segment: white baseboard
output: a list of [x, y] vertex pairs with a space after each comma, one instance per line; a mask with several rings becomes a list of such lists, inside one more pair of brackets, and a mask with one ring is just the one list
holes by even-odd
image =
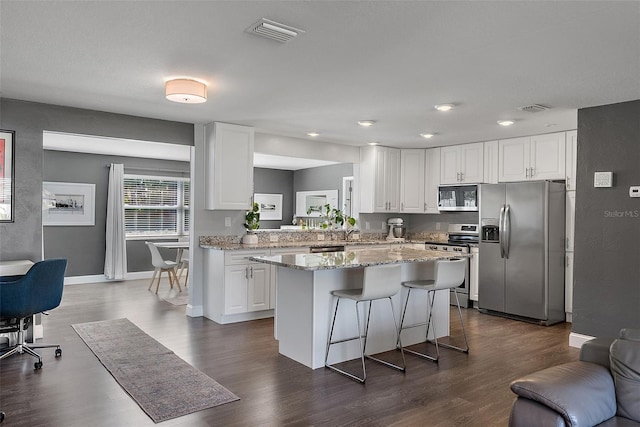
[[[64, 285], [68, 285], [84, 284], [95, 283], [116, 282], [120, 280], [107, 279], [103, 274], [99, 275], [93, 275], [79, 276], [65, 277]], [[153, 276], [153, 271], [144, 271], [142, 272], [135, 272], [127, 273], [125, 280], [149, 279]]]
[[188, 304], [186, 310], [186, 315], [190, 317], [202, 317], [204, 314], [203, 307], [202, 305], [198, 305], [194, 306], [190, 304]]
[[570, 347], [581, 348], [582, 346], [585, 342], [595, 338], [596, 337], [571, 332], [569, 336], [569, 345]]

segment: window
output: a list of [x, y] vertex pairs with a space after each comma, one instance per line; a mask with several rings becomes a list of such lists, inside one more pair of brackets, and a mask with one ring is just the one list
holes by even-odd
[[127, 238], [155, 236], [179, 236], [189, 234], [189, 186], [190, 182], [188, 178], [161, 177], [125, 174], [124, 185], [125, 232]]

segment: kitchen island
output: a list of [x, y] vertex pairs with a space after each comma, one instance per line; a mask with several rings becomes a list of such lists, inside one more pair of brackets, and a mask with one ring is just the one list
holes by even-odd
[[[457, 257], [448, 252], [403, 248], [399, 247], [390, 249], [359, 249], [342, 252], [289, 254], [249, 257], [250, 260], [277, 266], [275, 317], [275, 335], [279, 342], [280, 353], [313, 369], [323, 367], [327, 340], [333, 309], [331, 290], [361, 288], [364, 267], [388, 264], [401, 264], [401, 281], [433, 278], [433, 261]], [[381, 302], [374, 302], [367, 344], [367, 353], [372, 354], [394, 349], [396, 332], [393, 327], [390, 306]], [[353, 303], [348, 302], [340, 305], [334, 332], [335, 340], [357, 335]], [[438, 337], [449, 335], [449, 292], [436, 293], [433, 313], [436, 319], [436, 333]], [[425, 321], [428, 309], [426, 292], [412, 294], [404, 324], [413, 324]], [[329, 363], [335, 363], [360, 357], [359, 344], [355, 341], [335, 346], [330, 355]], [[403, 331], [402, 339], [405, 346], [424, 341], [426, 326]], [[400, 319], [402, 302], [407, 296], [403, 288], [392, 300], [398, 323]]]

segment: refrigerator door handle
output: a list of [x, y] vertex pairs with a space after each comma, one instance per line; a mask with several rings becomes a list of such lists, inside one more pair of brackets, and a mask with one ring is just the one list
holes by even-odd
[[504, 218], [504, 227], [505, 237], [503, 242], [504, 250], [504, 258], [509, 259], [510, 234], [511, 230], [510, 229], [510, 205], [507, 204], [506, 206]]
[[504, 221], [505, 209], [505, 205], [502, 205], [501, 209], [500, 210], [499, 222], [498, 226], [499, 228], [498, 233], [500, 249], [500, 254], [501, 258], [505, 258], [504, 243]]

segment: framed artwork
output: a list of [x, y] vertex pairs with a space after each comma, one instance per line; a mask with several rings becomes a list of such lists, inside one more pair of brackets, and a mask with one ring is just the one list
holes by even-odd
[[338, 190], [320, 190], [316, 191], [304, 191], [296, 192], [296, 217], [321, 217], [325, 211], [324, 206], [329, 203], [330, 208], [339, 208], [338, 201]]
[[282, 220], [282, 206], [283, 194], [263, 194], [255, 193], [254, 196], [254, 202], [258, 203], [259, 205], [260, 220]]
[[0, 130], [0, 222], [14, 222], [14, 214], [15, 210], [14, 201], [14, 162], [15, 140], [15, 131]]
[[91, 226], [95, 225], [95, 184], [52, 182], [43, 182], [43, 226]]

